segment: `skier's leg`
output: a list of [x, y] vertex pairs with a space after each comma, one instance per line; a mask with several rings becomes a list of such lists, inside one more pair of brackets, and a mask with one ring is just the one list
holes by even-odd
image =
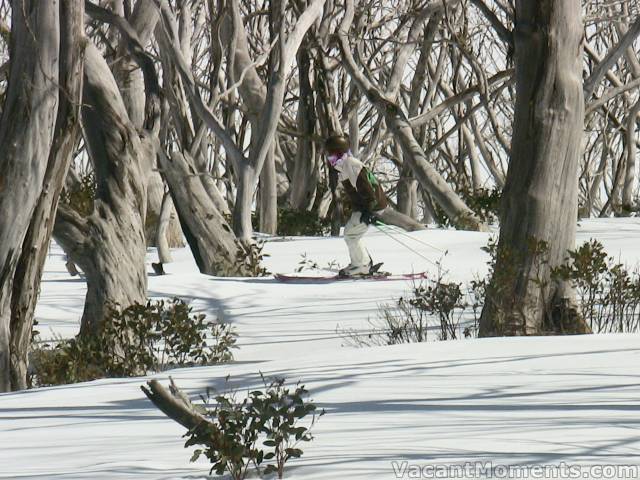
[[361, 213], [359, 212], [354, 212], [345, 226], [344, 233], [344, 238], [348, 248], [351, 262], [350, 263], [350, 267], [358, 268], [368, 266], [370, 262], [370, 258], [362, 242], [362, 238], [368, 230], [368, 226], [360, 221]]

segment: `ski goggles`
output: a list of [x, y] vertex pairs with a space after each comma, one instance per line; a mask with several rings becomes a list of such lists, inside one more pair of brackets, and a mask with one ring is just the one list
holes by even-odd
[[349, 154], [349, 152], [344, 152], [346, 153], [336, 154], [332, 154], [327, 156], [327, 160], [330, 164], [331, 166], [335, 167], [345, 156]]

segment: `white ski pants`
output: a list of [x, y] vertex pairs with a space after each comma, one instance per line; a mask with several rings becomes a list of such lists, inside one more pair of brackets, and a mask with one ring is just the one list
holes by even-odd
[[370, 261], [369, 255], [362, 242], [362, 238], [368, 230], [368, 225], [360, 221], [361, 216], [361, 212], [354, 212], [344, 227], [344, 238], [348, 248], [350, 257], [350, 266], [359, 267], [368, 265]]

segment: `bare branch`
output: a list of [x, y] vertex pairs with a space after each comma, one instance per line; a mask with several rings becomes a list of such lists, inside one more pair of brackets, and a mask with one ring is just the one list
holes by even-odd
[[495, 14], [486, 4], [483, 0], [470, 0], [481, 12], [489, 22], [500, 38], [509, 48], [513, 48], [513, 34], [500, 20]]
[[154, 405], [166, 415], [170, 418], [186, 428], [190, 430], [203, 423], [208, 423], [208, 420], [200, 413], [183, 392], [180, 391], [171, 378], [169, 390], [162, 386], [158, 380], [153, 379], [147, 383], [148, 387], [142, 386], [140, 388]]
[[586, 100], [590, 99], [603, 77], [615, 64], [618, 60], [633, 43], [640, 34], [640, 15], [635, 22], [629, 28], [625, 35], [619, 41], [616, 45], [611, 48], [605, 57], [592, 72], [590, 76], [584, 81], [584, 95]]

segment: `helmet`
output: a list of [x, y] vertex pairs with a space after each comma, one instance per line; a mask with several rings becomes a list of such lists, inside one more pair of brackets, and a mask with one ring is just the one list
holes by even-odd
[[346, 137], [342, 135], [335, 135], [335, 134], [328, 137], [325, 141], [325, 149], [329, 155], [339, 155], [343, 154], [348, 151], [350, 147], [348, 141]]

